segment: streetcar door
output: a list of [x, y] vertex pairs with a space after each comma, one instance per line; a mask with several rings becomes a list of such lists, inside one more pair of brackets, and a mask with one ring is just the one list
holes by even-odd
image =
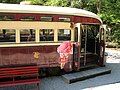
[[79, 70], [80, 68], [80, 57], [79, 59], [80, 55], [80, 40], [79, 42], [80, 38], [80, 25], [79, 23], [77, 27], [75, 27], [74, 32], [74, 38], [73, 51], [73, 69], [75, 70]]
[[82, 67], [86, 66], [84, 67], [88, 66], [92, 66], [98, 64], [99, 56], [99, 46], [98, 48], [99, 44], [99, 36], [98, 38], [99, 34], [98, 36], [99, 32], [99, 26], [97, 25], [82, 25], [81, 28], [82, 26], [81, 31], [81, 42], [80, 57], [80, 66]]
[[99, 64], [100, 66], [104, 66], [105, 62], [104, 56], [105, 48], [105, 41], [106, 29], [106, 25], [102, 25], [100, 28], [100, 53], [99, 57], [100, 55]]

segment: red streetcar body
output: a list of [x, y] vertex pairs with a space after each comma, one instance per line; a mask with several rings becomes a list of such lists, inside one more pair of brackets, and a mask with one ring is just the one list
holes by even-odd
[[[57, 48], [65, 41], [70, 41], [72, 44], [72, 54], [69, 54], [68, 61], [65, 65], [66, 70], [70, 71], [76, 69], [77, 67], [77, 70], [88, 65], [92, 64], [96, 64], [102, 66], [105, 64], [103, 63], [104, 59], [105, 39], [101, 36], [104, 34], [104, 30], [101, 31], [101, 27], [102, 23], [101, 19], [95, 14], [92, 13], [84, 10], [72, 8], [57, 7], [53, 7], [29, 5], [14, 5], [7, 9], [7, 7], [6, 9], [7, 4], [3, 4], [3, 7], [0, 7], [0, 67], [9, 66], [33, 64], [36, 64], [41, 68], [60, 67], [61, 63], [60, 58], [60, 53], [57, 52]], [[12, 8], [16, 6], [16, 9], [12, 9]], [[12, 4], [8, 5], [9, 6]]]
[[12, 20], [17, 21], [21, 21], [21, 18], [24, 17], [30, 16], [34, 17], [34, 21], [41, 21], [40, 18], [41, 17], [45, 16], [43, 17], [51, 16], [53, 18], [52, 21], [53, 22], [60, 22], [59, 19], [61, 17], [71, 18], [70, 19], [69, 23], [70, 22], [79, 23], [79, 22], [83, 24], [99, 24], [100, 26], [101, 23], [98, 19], [90, 17], [80, 16], [65, 15], [61, 15], [59, 14], [60, 15], [55, 14], [57, 15], [53, 14], [42, 14], [28, 13], [1, 13], [0, 15], [8, 16], [12, 16], [15, 18]]
[[29, 64], [38, 63], [36, 64], [40, 67], [54, 67], [59, 66], [59, 55], [56, 50], [58, 46], [54, 46], [50, 45], [52, 46], [29, 46], [25, 47], [27, 46], [21, 47], [8, 47], [0, 48], [0, 66], [11, 65]]

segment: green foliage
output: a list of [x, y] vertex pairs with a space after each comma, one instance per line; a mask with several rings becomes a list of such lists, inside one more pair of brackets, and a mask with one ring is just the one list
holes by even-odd
[[79, 0], [74, 0], [70, 2], [69, 6], [76, 8], [81, 8], [82, 6], [80, 5], [82, 5]]
[[68, 0], [48, 0], [46, 3], [46, 5], [53, 6], [59, 6], [63, 7], [68, 6]]
[[28, 1], [32, 1], [30, 2], [34, 5], [45, 5], [46, 0], [25, 0]]
[[24, 0], [0, 0], [0, 3], [11, 3], [16, 4], [14, 3], [19, 3]]
[[110, 28], [111, 29], [109, 33], [108, 31], [109, 35], [110, 36], [106, 36], [109, 37], [107, 39], [108, 41], [120, 44], [120, 10], [119, 12], [120, 8], [120, 0], [102, 0], [101, 11], [99, 14], [105, 24], [107, 24]]
[[97, 14], [98, 13], [97, 8], [98, 8], [97, 3], [98, 5], [97, 0], [87, 0], [83, 1], [85, 0], [82, 1], [83, 5], [83, 9], [85, 9]]
[[112, 0], [108, 1], [110, 0], [106, 0], [102, 2], [102, 9], [100, 15], [101, 13], [101, 17], [105, 23], [110, 25], [110, 24], [119, 22], [120, 20], [120, 16], [119, 18], [120, 13], [119, 9], [120, 11], [120, 0]]
[[111, 27], [112, 30], [110, 34], [112, 40], [110, 41], [112, 41], [119, 44], [120, 46], [120, 23], [116, 23], [111, 26], [112, 28]]

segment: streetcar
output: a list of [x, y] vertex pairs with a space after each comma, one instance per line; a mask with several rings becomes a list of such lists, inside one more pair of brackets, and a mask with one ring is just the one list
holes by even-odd
[[[6, 4], [0, 3], [0, 8], [0, 67], [5, 67], [23, 65], [23, 66], [31, 64], [37, 64], [40, 70], [48, 70], [51, 68], [57, 68], [57, 67], [67, 72], [73, 71], [75, 70], [79, 70], [82, 68], [93, 66], [104, 66], [105, 64], [104, 54], [105, 50], [105, 28], [104, 30], [102, 21], [99, 16], [89, 11], [74, 8], [66, 7], [43, 6], [33, 5], [8, 4]], [[67, 53], [67, 55], [62, 57], [61, 58], [61, 53], [63, 54], [62, 55], [66, 55], [66, 53], [63, 53], [58, 50], [61, 45], [63, 45], [63, 43], [70, 43], [71, 47], [71, 53]], [[67, 61], [64, 62], [60, 61], [63, 59]]]

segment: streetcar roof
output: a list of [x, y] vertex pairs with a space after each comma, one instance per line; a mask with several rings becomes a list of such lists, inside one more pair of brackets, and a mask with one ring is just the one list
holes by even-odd
[[66, 7], [62, 7], [50, 6], [46, 6], [32, 5], [28, 5], [14, 4], [10, 4], [0, 3], [0, 12], [4, 12], [7, 13], [5, 12], [12, 13], [34, 13], [47, 14], [51, 14], [66, 15], [81, 16], [94, 18], [97, 19], [102, 23], [102, 21], [99, 16], [89, 11], [88, 11], [81, 9]]

